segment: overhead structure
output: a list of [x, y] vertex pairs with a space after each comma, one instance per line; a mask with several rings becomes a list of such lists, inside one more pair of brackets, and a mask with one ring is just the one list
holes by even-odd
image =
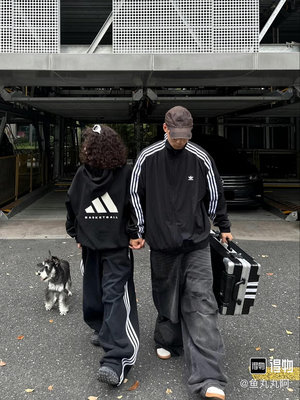
[[113, 53], [132, 53], [147, 54], [151, 53], [168, 54], [195, 53], [258, 52], [259, 18], [259, 0], [210, 0], [199, 1], [195, 0], [151, 0], [147, 1], [113, 0]]
[[[300, 13], [300, 5], [294, 0], [152, 0], [114, 0], [110, 1], [88, 0], [38, 0], [1, 0], [0, 5], [0, 87], [2, 85], [3, 113], [14, 109], [40, 111], [85, 122], [99, 118], [107, 122], [135, 122], [138, 112], [144, 121], [153, 122], [162, 118], [165, 109], [170, 104], [182, 103], [192, 105], [198, 118], [214, 118], [259, 112], [263, 113], [283, 105], [290, 115], [296, 117], [299, 98], [300, 44], [298, 28], [293, 21]], [[290, 20], [289, 43], [264, 43], [272, 30], [274, 39], [283, 34], [279, 28]], [[135, 95], [139, 90], [142, 94], [137, 101]], [[150, 89], [155, 97], [148, 96]]]
[[[3, 130], [13, 125], [17, 134], [26, 123], [29, 133], [35, 131], [40, 154], [50, 154], [46, 161], [42, 156], [40, 165], [45, 165], [43, 180], [47, 181], [49, 170], [54, 178], [79, 165], [74, 149], [78, 148], [80, 128], [87, 123], [131, 123], [135, 128], [127, 135], [130, 159], [160, 130], [156, 126], [161, 125], [166, 111], [171, 107], [179, 104], [191, 110], [198, 133], [215, 134], [234, 139], [235, 143], [252, 158], [259, 169], [268, 176], [280, 176], [300, 179], [299, 135], [300, 125], [300, 4], [297, 0], [64, 0], [0, 0], [0, 140], [4, 138]], [[153, 124], [147, 132], [144, 123]]]

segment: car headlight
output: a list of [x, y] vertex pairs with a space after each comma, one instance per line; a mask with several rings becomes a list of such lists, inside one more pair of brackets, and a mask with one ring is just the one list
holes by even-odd
[[258, 174], [250, 174], [249, 177], [250, 181], [255, 181], [259, 180], [259, 178]]

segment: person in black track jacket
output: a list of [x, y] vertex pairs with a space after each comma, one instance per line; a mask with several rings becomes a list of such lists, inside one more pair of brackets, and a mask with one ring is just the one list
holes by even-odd
[[95, 345], [101, 346], [106, 351], [100, 362], [98, 380], [116, 386], [120, 385], [135, 362], [139, 346], [139, 331], [136, 301], [133, 278], [133, 259], [129, 252], [129, 243], [130, 215], [129, 188], [132, 169], [126, 164], [127, 150], [118, 134], [109, 127], [95, 124], [94, 128], [87, 128], [84, 133], [84, 140], [81, 148], [80, 157], [82, 164], [77, 171], [67, 194], [66, 204], [67, 212], [66, 230], [71, 237], [75, 238], [79, 248], [82, 247], [82, 260], [84, 269], [83, 278], [83, 316], [85, 321], [94, 331], [91, 341]]
[[148, 147], [141, 152], [134, 167], [131, 180], [131, 200], [135, 215], [137, 233], [131, 235], [131, 248], [136, 249], [143, 247], [146, 240], [151, 250], [151, 273], [153, 298], [158, 314], [154, 335], [157, 356], [163, 360], [178, 354], [183, 345], [189, 375], [188, 385], [192, 393], [199, 393], [203, 399], [225, 399], [224, 389], [227, 379], [223, 372], [222, 363], [224, 352], [223, 342], [217, 324], [218, 307], [212, 289], [213, 280], [210, 256], [209, 237], [211, 226], [210, 220], [220, 229], [222, 241], [232, 240], [221, 179], [212, 158], [203, 148], [189, 141], [192, 136], [193, 118], [185, 107], [175, 106], [166, 113], [164, 126], [165, 139]]

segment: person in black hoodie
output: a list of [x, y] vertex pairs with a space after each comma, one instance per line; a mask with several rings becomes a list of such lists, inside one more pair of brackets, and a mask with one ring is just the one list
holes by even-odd
[[67, 214], [66, 229], [68, 234], [75, 239], [82, 251], [82, 260], [84, 269], [83, 278], [83, 314], [84, 320], [94, 331], [92, 338], [92, 343], [102, 347], [105, 353], [100, 362], [100, 368], [98, 374], [98, 379], [114, 386], [120, 385], [135, 362], [139, 346], [139, 331], [136, 301], [133, 278], [133, 259], [129, 249], [130, 210], [129, 191], [131, 168], [126, 164], [127, 158], [127, 150], [118, 134], [108, 126], [95, 124], [94, 128], [87, 128], [84, 132], [80, 155], [81, 164], [68, 191], [66, 201]]
[[192, 137], [193, 117], [185, 107], [177, 106], [172, 108], [166, 113], [164, 127], [165, 139], [150, 146], [143, 150], [137, 159], [132, 175], [131, 186], [131, 200], [136, 216], [137, 234], [131, 236], [131, 247], [137, 249], [143, 247], [145, 239], [150, 246], [151, 272], [153, 298], [158, 314], [154, 335], [157, 356], [163, 360], [179, 354], [182, 344], [189, 373], [188, 384], [192, 393], [200, 393], [201, 398], [213, 400], [225, 400], [224, 389], [227, 379], [223, 372], [222, 361], [224, 351], [222, 339], [217, 324], [218, 307], [213, 292], [213, 280], [210, 256], [209, 237], [211, 225], [210, 220], [220, 229], [222, 241], [232, 240], [221, 179], [212, 158], [203, 148], [189, 141]]

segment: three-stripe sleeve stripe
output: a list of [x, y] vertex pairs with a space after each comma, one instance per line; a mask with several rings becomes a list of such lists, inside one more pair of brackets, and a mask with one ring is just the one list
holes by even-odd
[[137, 223], [139, 230], [139, 234], [141, 237], [144, 232], [144, 217], [138, 193], [138, 186], [141, 169], [143, 163], [147, 157], [153, 154], [158, 151], [162, 150], [165, 146], [165, 140], [153, 145], [149, 147], [142, 152], [137, 160], [134, 168], [132, 174], [130, 189], [130, 193], [133, 207], [135, 211], [137, 218]]
[[124, 287], [124, 292], [123, 299], [126, 311], [126, 320], [125, 327], [126, 333], [133, 347], [133, 353], [131, 357], [129, 358], [123, 358], [122, 361], [122, 369], [118, 386], [123, 382], [124, 376], [124, 370], [126, 366], [130, 365], [134, 365], [134, 364], [136, 360], [139, 347], [139, 340], [130, 320], [130, 313], [131, 309], [129, 296], [128, 291], [128, 283], [127, 281]]
[[211, 161], [205, 152], [201, 151], [198, 147], [195, 146], [190, 143], [186, 144], [186, 149], [200, 158], [204, 163], [208, 170], [207, 175], [208, 184], [210, 193], [210, 200], [208, 212], [212, 220], [214, 220], [218, 201], [218, 193], [217, 186], [214, 173], [213, 170]]

